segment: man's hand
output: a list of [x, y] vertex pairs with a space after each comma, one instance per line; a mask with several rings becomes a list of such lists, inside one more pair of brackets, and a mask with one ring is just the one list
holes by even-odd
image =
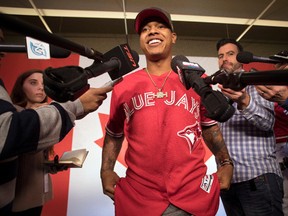
[[230, 99], [237, 103], [238, 106], [236, 107], [240, 110], [242, 110], [244, 109], [249, 105], [250, 101], [250, 97], [248, 93], [246, 92], [245, 88], [239, 91], [235, 91], [229, 88], [225, 88], [221, 85], [219, 84], [218, 86], [222, 93]]
[[79, 98], [82, 104], [84, 109], [84, 113], [87, 114], [94, 111], [98, 109], [103, 102], [107, 97], [107, 93], [111, 91], [112, 91], [113, 87], [111, 86], [106, 86], [108, 87], [96, 88], [91, 88], [86, 92]]
[[114, 197], [115, 187], [120, 178], [114, 171], [102, 171], [101, 174], [101, 179], [102, 183], [103, 193], [108, 196], [113, 200], [114, 200]]
[[219, 180], [220, 188], [220, 189], [227, 190], [230, 188], [231, 180], [232, 180], [233, 172], [234, 167], [231, 165], [223, 165], [225, 166], [220, 166], [216, 174], [217, 174]]
[[[262, 85], [258, 85], [256, 86], [255, 86], [258, 93], [265, 99], [269, 101], [276, 102], [280, 105], [284, 104], [286, 100], [288, 97], [288, 86], [280, 86]], [[288, 69], [288, 63], [284, 63], [282, 64], [276, 64], [275, 66], [277, 70], [283, 70]]]
[[281, 105], [282, 104], [283, 104], [288, 97], [288, 87], [286, 86], [274, 86], [262, 85], [259, 85], [255, 86], [258, 93], [265, 99], [269, 101], [276, 102]]

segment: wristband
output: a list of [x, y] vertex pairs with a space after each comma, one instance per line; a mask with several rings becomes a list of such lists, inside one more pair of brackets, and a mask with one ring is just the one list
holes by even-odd
[[220, 167], [227, 165], [230, 165], [234, 167], [234, 165], [233, 161], [229, 158], [230, 159], [225, 159], [221, 161], [220, 160], [219, 166], [220, 164]]

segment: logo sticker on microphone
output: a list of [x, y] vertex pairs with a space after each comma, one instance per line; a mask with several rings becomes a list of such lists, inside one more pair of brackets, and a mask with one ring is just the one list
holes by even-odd
[[124, 49], [126, 54], [130, 61], [132, 65], [132, 66], [136, 68], [137, 66], [137, 65], [132, 55], [128, 46], [126, 45], [124, 45], [123, 48]]
[[49, 44], [29, 37], [26, 37], [26, 43], [27, 49], [28, 59], [50, 59], [50, 51]]

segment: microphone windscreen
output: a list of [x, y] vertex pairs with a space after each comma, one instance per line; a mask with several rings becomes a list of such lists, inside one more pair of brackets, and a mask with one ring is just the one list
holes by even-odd
[[189, 62], [189, 60], [186, 56], [182, 55], [177, 55], [172, 59], [171, 66], [172, 70], [177, 73], [177, 66], [179, 66], [179, 61], [182, 62]]
[[236, 58], [238, 62], [246, 64], [252, 62], [253, 62], [253, 58], [254, 58], [252, 53], [250, 52], [241, 52], [237, 54]]
[[108, 72], [109, 75], [112, 80], [114, 80], [130, 72], [139, 67], [138, 63], [139, 59], [139, 55], [134, 51], [131, 50], [128, 44], [122, 44], [112, 49], [106, 53], [104, 55], [104, 62], [113, 59], [118, 59], [120, 63], [119, 68], [115, 68], [114, 70]]

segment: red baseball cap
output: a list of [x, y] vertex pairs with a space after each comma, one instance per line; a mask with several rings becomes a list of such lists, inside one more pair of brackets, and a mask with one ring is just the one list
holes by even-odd
[[145, 10], [140, 11], [136, 17], [135, 22], [135, 29], [138, 34], [140, 34], [141, 30], [142, 27], [149, 22], [155, 20], [164, 21], [162, 22], [168, 26], [171, 30], [173, 32], [174, 32], [173, 25], [171, 19], [171, 17], [169, 13], [159, 8], [155, 7], [150, 7], [152, 8], [143, 9]]

